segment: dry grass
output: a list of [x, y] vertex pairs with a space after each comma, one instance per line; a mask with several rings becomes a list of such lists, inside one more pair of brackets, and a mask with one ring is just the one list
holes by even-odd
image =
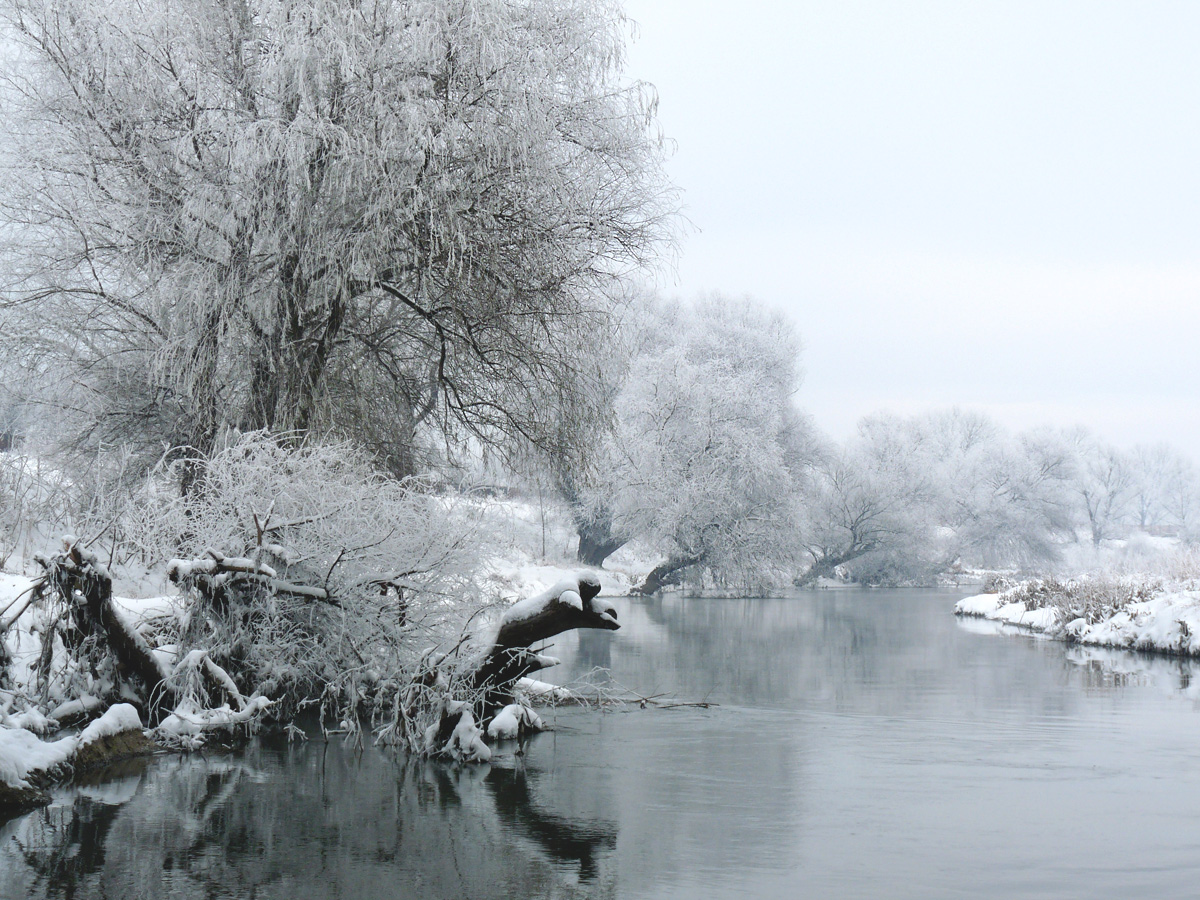
[[1002, 592], [1006, 602], [1022, 602], [1028, 609], [1055, 608], [1059, 613], [1059, 621], [1066, 622], [1082, 618], [1091, 625], [1109, 619], [1132, 603], [1146, 601], [1174, 586], [1163, 577], [1097, 575], [1062, 581], [1052, 577], [1027, 581]]

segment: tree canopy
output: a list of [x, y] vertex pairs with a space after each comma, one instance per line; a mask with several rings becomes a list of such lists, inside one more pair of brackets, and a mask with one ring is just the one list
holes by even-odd
[[5, 13], [21, 48], [8, 72], [13, 149], [6, 165], [10, 267], [20, 275], [5, 299], [6, 323], [25, 323], [41, 359], [57, 359], [61, 402], [92, 438], [209, 448], [222, 426], [342, 434], [366, 444], [398, 471], [412, 471], [416, 433], [424, 426], [442, 435], [550, 440], [555, 407], [592, 401], [585, 348], [602, 337], [608, 285], [652, 256], [669, 237], [675, 196], [663, 176], [652, 89], [623, 79], [625, 25], [619, 6], [605, 0], [363, 0], [151, 0], [136, 4], [51, 0], [8, 0]]

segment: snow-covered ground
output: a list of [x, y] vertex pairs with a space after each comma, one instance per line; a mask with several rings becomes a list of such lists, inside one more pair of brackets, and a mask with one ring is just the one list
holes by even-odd
[[557, 503], [505, 498], [487, 498], [474, 501], [478, 508], [481, 533], [486, 540], [487, 559], [483, 568], [484, 586], [494, 589], [503, 597], [515, 600], [540, 593], [571, 572], [586, 571], [595, 574], [601, 581], [601, 596], [625, 596], [662, 559], [646, 548], [635, 543], [620, 549], [607, 560], [603, 568], [592, 568], [581, 565], [575, 558], [575, 534], [564, 509]]
[[955, 614], [979, 617], [1031, 629], [1061, 640], [1087, 645], [1194, 656], [1200, 656], [1200, 590], [1165, 590], [1146, 599], [1129, 602], [1112, 614], [1095, 621], [1065, 612], [1063, 607], [1052, 605], [1030, 608], [1027, 602], [1015, 599], [1019, 589], [1001, 593], [984, 594], [963, 598], [955, 606]]

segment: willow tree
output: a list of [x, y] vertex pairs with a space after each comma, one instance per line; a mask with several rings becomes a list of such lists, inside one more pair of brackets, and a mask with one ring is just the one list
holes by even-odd
[[585, 561], [598, 565], [627, 540], [639, 539], [666, 557], [637, 589], [651, 594], [688, 576], [725, 588], [761, 592], [790, 579], [795, 559], [796, 492], [813, 454], [811, 427], [792, 402], [800, 383], [799, 340], [787, 321], [752, 301], [710, 296], [692, 305], [649, 303], [626, 323], [624, 339], [629, 353], [614, 398], [614, 426], [578, 482], [579, 499], [573, 503], [581, 550], [593, 555]]
[[6, 267], [19, 274], [2, 311], [8, 322], [24, 320], [42, 359], [53, 358], [63, 403], [99, 439], [209, 448], [225, 425], [303, 434], [315, 429], [360, 439], [401, 471], [411, 469], [414, 434], [423, 426], [447, 435], [549, 441], [559, 407], [587, 408], [591, 383], [582, 359], [604, 325], [606, 285], [651, 259], [670, 230], [673, 193], [663, 177], [652, 90], [623, 78], [625, 22], [619, 6], [608, 0], [166, 0], [97, 3], [92, 0], [6, 0], [14, 46], [8, 73], [10, 149], [4, 211], [14, 237]]

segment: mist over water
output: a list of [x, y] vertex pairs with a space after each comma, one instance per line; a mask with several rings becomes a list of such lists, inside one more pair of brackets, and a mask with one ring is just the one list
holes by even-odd
[[523, 745], [502, 745], [492, 765], [459, 767], [415, 761], [339, 741], [292, 744], [263, 739], [240, 752], [169, 756], [127, 765], [100, 783], [63, 788], [54, 806], [9, 822], [0, 833], [0, 896], [7, 897], [554, 897], [723, 897], [1184, 896], [1200, 872], [1196, 755], [1200, 734], [1190, 663], [1111, 651], [1084, 651], [949, 614], [958, 592], [937, 590], [807, 592], [783, 600], [619, 600], [623, 631], [563, 637], [553, 651], [565, 659], [558, 680], [571, 680], [603, 665], [613, 680], [636, 691], [718, 703], [711, 708], [559, 710], [546, 716], [556, 729]]

